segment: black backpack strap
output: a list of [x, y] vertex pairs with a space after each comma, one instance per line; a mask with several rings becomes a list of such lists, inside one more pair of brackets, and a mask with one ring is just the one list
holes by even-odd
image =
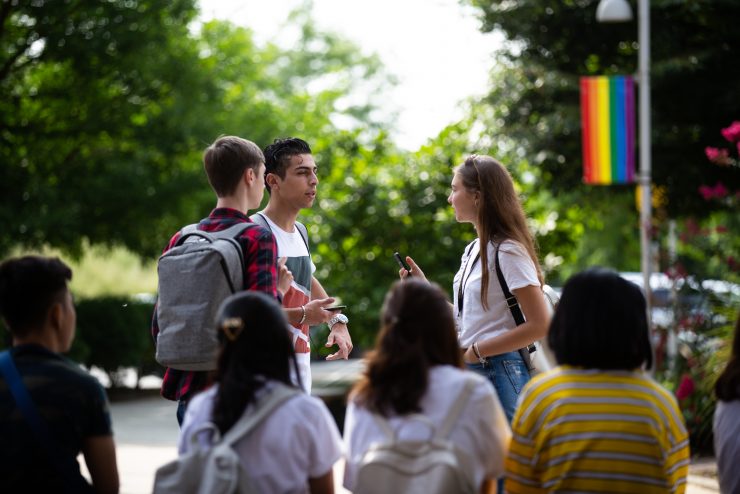
[[523, 314], [516, 298], [510, 291], [507, 283], [500, 268], [499, 253], [500, 243], [496, 245], [495, 254], [495, 268], [498, 279], [508, 306], [517, 326], [522, 325], [525, 321]]
[[[499, 255], [499, 251], [500, 243], [496, 245], [495, 254], [495, 266], [498, 279], [508, 306], [517, 326], [522, 325], [525, 321], [523, 314], [516, 298], [511, 292], [500, 268]], [[534, 343], [530, 343], [527, 347], [518, 350], [524, 361], [530, 371], [534, 369], [529, 354], [536, 351], [536, 347]]]

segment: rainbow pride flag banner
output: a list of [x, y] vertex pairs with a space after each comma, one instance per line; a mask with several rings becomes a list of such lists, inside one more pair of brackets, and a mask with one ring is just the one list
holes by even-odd
[[633, 183], [635, 176], [635, 139], [634, 82], [632, 76], [594, 76], [580, 78], [583, 163], [583, 180], [585, 184], [604, 185]]

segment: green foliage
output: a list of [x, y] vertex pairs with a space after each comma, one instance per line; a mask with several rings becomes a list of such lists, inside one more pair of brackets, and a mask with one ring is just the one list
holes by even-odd
[[111, 296], [78, 301], [76, 305], [77, 313], [77, 334], [69, 356], [88, 367], [95, 366], [105, 371], [109, 376], [112, 386], [120, 386], [119, 371], [126, 367], [136, 368], [140, 373], [157, 369], [158, 366], [154, 360], [154, 346], [149, 330], [154, 304], [134, 301], [127, 297], [116, 297]]
[[293, 14], [302, 30], [294, 47], [286, 50], [271, 44], [257, 46], [250, 30], [215, 20], [191, 31], [190, 25], [196, 13], [192, 0], [113, 0], [105, 3], [82, 1], [4, 3], [0, 15], [0, 158], [2, 169], [0, 219], [12, 229], [0, 239], [0, 254], [15, 246], [35, 249], [47, 244], [80, 256], [84, 243], [124, 246], [141, 255], [155, 256], [175, 230], [206, 215], [214, 201], [201, 168], [200, 153], [218, 134], [239, 134], [264, 146], [277, 136], [296, 133], [314, 139], [335, 135], [334, 119], [343, 118], [359, 129], [364, 139], [376, 133], [379, 125], [371, 119], [372, 99], [355, 106], [344, 100], [357, 85], [378, 89], [387, 83], [376, 57], [361, 55], [357, 47], [332, 34], [317, 32], [306, 9]]
[[153, 248], [151, 230], [157, 226], [157, 217], [150, 223], [142, 220], [167, 203], [167, 214], [177, 215], [184, 206], [180, 194], [189, 195], [202, 186], [200, 176], [187, 163], [198, 147], [192, 137], [199, 120], [190, 109], [190, 94], [210, 95], [210, 83], [198, 69], [193, 43], [189, 42], [187, 26], [196, 13], [191, 0], [153, 0], [96, 2], [80, 1], [3, 2], [0, 37], [0, 160], [2, 168], [0, 219], [11, 229], [0, 239], [0, 252], [13, 245], [38, 246], [49, 243], [78, 253], [85, 237], [92, 243], [123, 244], [139, 251]]
[[[506, 133], [520, 141], [531, 156], [543, 153], [540, 165], [552, 190], [581, 189], [590, 206], [595, 194], [584, 189], [602, 189], [595, 200], [610, 200], [620, 189], [585, 187], [580, 184], [581, 167], [578, 77], [583, 75], [635, 73], [637, 61], [637, 23], [601, 24], [594, 19], [598, 0], [572, 0], [559, 2], [470, 0], [480, 11], [484, 31], [499, 29], [511, 41], [503, 60], [516, 74], [507, 76], [506, 85], [493, 87], [489, 100], [494, 106], [510, 107], [503, 117]], [[740, 4], [732, 0], [672, 1], [651, 1], [651, 32], [653, 181], [667, 189], [669, 216], [689, 213], [705, 215], [709, 208], [694, 194], [700, 184], [727, 178], [727, 170], [698, 168], [694, 165], [702, 158], [704, 144], [716, 142], [714, 130], [738, 114], [740, 105], [732, 90], [740, 84], [740, 73], [731, 62], [740, 47], [740, 35], [734, 22], [740, 13]]]

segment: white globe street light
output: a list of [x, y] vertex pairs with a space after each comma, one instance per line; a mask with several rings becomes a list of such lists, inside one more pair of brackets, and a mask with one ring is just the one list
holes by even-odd
[[624, 22], [632, 20], [633, 16], [631, 7], [627, 0], [601, 0], [597, 8], [597, 12], [596, 16], [598, 21], [603, 23], [618, 22]]

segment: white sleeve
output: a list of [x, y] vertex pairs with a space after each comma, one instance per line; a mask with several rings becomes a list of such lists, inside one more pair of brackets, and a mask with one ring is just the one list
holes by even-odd
[[499, 260], [502, 273], [510, 291], [531, 285], [540, 287], [540, 283], [537, 273], [537, 268], [522, 244], [508, 240], [501, 243], [499, 251]]
[[323, 402], [316, 398], [309, 398], [308, 411], [302, 415], [304, 427], [296, 431], [296, 438], [297, 446], [305, 452], [305, 459], [309, 478], [317, 478], [332, 470], [334, 463], [342, 457], [342, 441], [336, 423]]

